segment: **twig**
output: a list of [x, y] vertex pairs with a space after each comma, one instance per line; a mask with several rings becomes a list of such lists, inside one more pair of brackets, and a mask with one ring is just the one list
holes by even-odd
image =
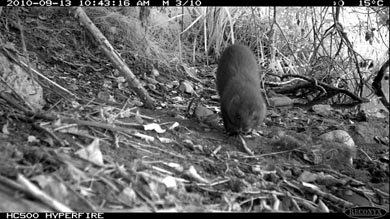
[[359, 151], [363, 153], [367, 158], [368, 160], [372, 162], [373, 160], [372, 159], [363, 149], [359, 148]]
[[210, 154], [212, 157], [216, 156], [217, 153], [221, 150], [222, 146], [220, 145]]
[[298, 148], [294, 148], [296, 149], [291, 149], [289, 150], [276, 152], [264, 154], [258, 155], [248, 156], [244, 156], [241, 158], [258, 158], [268, 156], [280, 154], [293, 152], [294, 151], [298, 151]]
[[240, 139], [242, 144], [241, 144], [245, 150], [249, 155], [254, 156], [254, 153], [247, 145], [241, 134], [239, 135], [239, 139]]
[[35, 197], [51, 207], [57, 211], [62, 212], [74, 212], [72, 209], [65, 205], [59, 202], [53, 198], [49, 196], [32, 183], [26, 178], [21, 174], [18, 174], [17, 177], [18, 182], [22, 183], [31, 193]]
[[305, 186], [301, 186], [301, 188], [302, 188], [317, 195], [325, 198], [328, 199], [333, 202], [337, 204], [341, 204], [342, 206], [346, 208], [353, 207], [354, 205], [353, 203], [346, 201], [340, 198], [328, 193], [321, 191], [317, 189], [314, 189], [310, 187]]

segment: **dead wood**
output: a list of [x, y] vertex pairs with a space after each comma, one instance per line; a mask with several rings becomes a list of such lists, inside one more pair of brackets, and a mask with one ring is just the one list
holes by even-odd
[[385, 107], [389, 110], [390, 110], [390, 106], [388, 101], [385, 96], [382, 90], [381, 82], [384, 76], [385, 71], [389, 66], [389, 60], [387, 60], [382, 66], [379, 71], [378, 71], [376, 76], [373, 81], [372, 86], [377, 96], [380, 97], [380, 100]]
[[89, 18], [85, 13], [83, 9], [78, 7], [73, 10], [73, 13], [75, 16], [86, 29], [92, 35], [99, 47], [111, 61], [113, 64], [121, 73], [127, 80], [132, 88], [137, 94], [148, 109], [149, 108], [154, 109], [154, 105], [153, 100], [145, 89], [127, 65], [120, 56], [111, 45], [104, 35], [100, 31], [92, 22]]
[[[362, 103], [369, 102], [367, 99], [359, 97], [348, 90], [340, 88], [335, 87], [320, 81], [303, 76], [299, 75], [284, 75], [282, 79], [289, 78], [295, 78], [304, 79], [294, 85], [279, 89], [273, 89], [278, 93], [292, 93], [298, 89], [302, 89], [308, 91], [304, 94], [312, 93], [316, 93], [312, 90], [316, 90], [317, 93], [315, 98], [309, 103], [304, 104], [304, 106], [312, 106], [323, 102], [339, 94], [343, 94], [351, 98], [352, 102], [340, 104], [336, 105], [343, 106], [355, 106]], [[302, 106], [302, 104], [296, 103], [297, 106]]]

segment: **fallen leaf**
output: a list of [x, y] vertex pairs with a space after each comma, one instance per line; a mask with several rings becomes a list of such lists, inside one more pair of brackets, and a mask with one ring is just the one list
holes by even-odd
[[158, 70], [154, 68], [153, 68], [151, 73], [152, 73], [153, 76], [158, 77], [160, 75]]
[[136, 123], [143, 124], [144, 122], [141, 116], [140, 115], [138, 109], [135, 116], [135, 120], [138, 122]]
[[179, 124], [178, 122], [177, 122], [175, 122], [167, 129], [172, 130], [180, 125]]
[[298, 178], [299, 181], [304, 182], [315, 182], [313, 181], [317, 180], [318, 176], [319, 175], [312, 173], [308, 171], [303, 171], [305, 172], [302, 172], [300, 176]]
[[158, 137], [159, 141], [163, 143], [172, 143], [175, 142], [171, 139], [162, 137]]
[[318, 201], [317, 212], [325, 213], [329, 213], [330, 212], [328, 207], [320, 200]]
[[137, 199], [136, 193], [135, 192], [132, 188], [128, 186], [123, 189], [118, 196], [118, 198], [120, 201], [128, 206], [133, 206], [135, 203]]
[[104, 165], [103, 160], [103, 156], [99, 147], [100, 140], [97, 138], [95, 138], [91, 144], [77, 151], [75, 154], [87, 160], [100, 166], [102, 166]]
[[194, 90], [193, 87], [190, 82], [186, 81], [183, 81], [180, 85], [179, 90], [180, 88], [180, 91], [190, 94], [196, 93], [195, 92]]
[[144, 125], [144, 130], [152, 130], [157, 131], [155, 132], [162, 134], [160, 133], [164, 133], [167, 131], [164, 129], [162, 129], [160, 125], [156, 123], [149, 123], [151, 124]]
[[29, 143], [38, 142], [40, 141], [34, 136], [31, 136], [31, 135], [27, 137], [27, 140]]
[[119, 83], [125, 83], [126, 81], [126, 79], [122, 76], [120, 76], [116, 78], [116, 82]]
[[170, 176], [165, 177], [162, 181], [163, 185], [164, 183], [166, 187], [172, 189], [176, 189], [177, 187], [178, 186], [176, 181], [174, 177]]
[[331, 114], [332, 113], [332, 109], [334, 109], [329, 105], [317, 104], [312, 107], [313, 111], [320, 115], [325, 116], [327, 116]]
[[8, 130], [8, 122], [5, 122], [7, 123], [3, 125], [2, 130], [3, 134], [5, 135], [9, 135], [10, 133]]
[[51, 176], [41, 175], [39, 175], [32, 178], [32, 179], [37, 182], [44, 192], [64, 204], [69, 205], [70, 203], [70, 194], [67, 188], [64, 184], [53, 177]]

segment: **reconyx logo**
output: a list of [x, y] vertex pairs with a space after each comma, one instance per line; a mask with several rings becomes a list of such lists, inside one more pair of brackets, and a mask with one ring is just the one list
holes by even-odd
[[387, 213], [387, 211], [381, 208], [375, 207], [355, 207], [345, 210], [344, 212], [346, 215], [352, 218], [358, 219], [375, 218], [380, 218], [386, 215]]

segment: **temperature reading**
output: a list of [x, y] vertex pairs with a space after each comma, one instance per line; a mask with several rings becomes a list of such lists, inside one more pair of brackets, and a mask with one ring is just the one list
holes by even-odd
[[359, 6], [363, 6], [367, 7], [376, 5], [377, 6], [383, 6], [383, 0], [361, 0], [358, 2], [360, 2]]
[[360, 2], [359, 6], [365, 6], [366, 7], [370, 6], [370, 0], [361, 0], [358, 2]]

